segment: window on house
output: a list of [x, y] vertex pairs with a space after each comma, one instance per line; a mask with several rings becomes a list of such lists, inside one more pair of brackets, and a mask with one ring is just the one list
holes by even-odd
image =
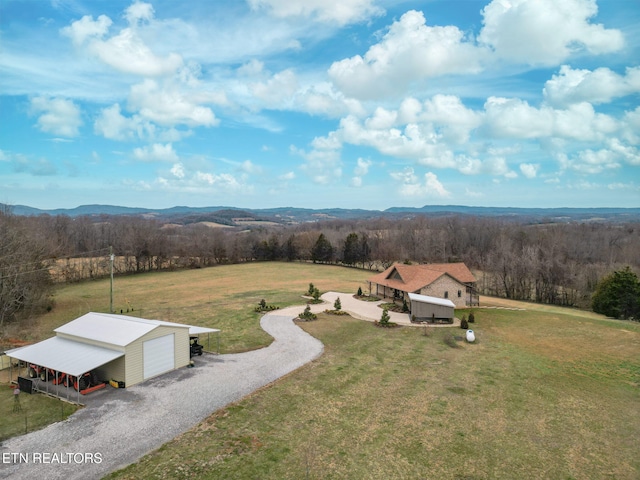
[[448, 299], [448, 291], [445, 291], [444, 294], [444, 298], [447, 299]]
[[462, 291], [460, 290], [458, 290], [458, 298], [461, 298], [462, 294]]

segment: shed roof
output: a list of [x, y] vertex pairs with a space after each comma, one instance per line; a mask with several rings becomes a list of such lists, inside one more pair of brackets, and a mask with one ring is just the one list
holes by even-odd
[[169, 326], [183, 328], [190, 328], [189, 325], [153, 320], [144, 319], [122, 315], [109, 314], [90, 312], [54, 330], [57, 333], [61, 333], [81, 338], [88, 339], [121, 347], [128, 345], [159, 326]]
[[124, 351], [119, 351], [58, 337], [53, 337], [35, 344], [6, 351], [7, 356], [29, 363], [38, 365], [74, 376], [78, 376], [99, 367], [124, 355]]
[[411, 301], [417, 301], [422, 303], [426, 303], [455, 308], [455, 304], [451, 300], [445, 299], [429, 296], [412, 293], [409, 293], [408, 295]]
[[414, 292], [418, 291], [424, 287], [431, 284], [444, 275], [448, 275], [463, 284], [474, 283], [476, 279], [464, 263], [446, 263], [442, 264], [425, 264], [415, 265], [395, 264], [391, 266], [384, 271], [370, 278], [369, 281], [381, 285], [407, 292]]

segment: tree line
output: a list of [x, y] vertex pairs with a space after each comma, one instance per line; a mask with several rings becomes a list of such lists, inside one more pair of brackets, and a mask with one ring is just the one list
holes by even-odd
[[302, 261], [344, 265], [380, 271], [396, 262], [426, 263], [463, 262], [476, 273], [478, 293], [515, 299], [587, 308], [600, 280], [614, 271], [628, 266], [635, 271], [640, 271], [640, 223], [527, 223], [514, 219], [462, 216], [387, 218], [325, 221], [295, 225], [255, 227], [250, 229], [211, 227], [201, 223], [185, 225], [168, 224], [157, 219], [127, 216], [72, 217], [47, 215], [30, 217], [13, 216], [10, 212], [0, 212], [0, 326], [20, 313], [27, 314], [50, 306], [50, 291], [54, 282], [73, 282], [102, 277], [109, 274], [109, 247], [116, 257], [115, 274], [208, 267], [213, 265], [257, 261]]

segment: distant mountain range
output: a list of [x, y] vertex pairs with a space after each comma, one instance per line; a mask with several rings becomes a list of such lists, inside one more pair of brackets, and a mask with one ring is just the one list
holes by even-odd
[[185, 223], [194, 223], [200, 221], [214, 221], [229, 225], [233, 225], [248, 221], [287, 224], [336, 219], [361, 219], [383, 217], [403, 218], [419, 215], [436, 216], [462, 215], [466, 216], [495, 217], [523, 221], [539, 222], [602, 221], [617, 222], [640, 221], [640, 208], [526, 208], [504, 207], [481, 207], [450, 205], [426, 205], [422, 207], [394, 207], [384, 210], [344, 209], [339, 208], [311, 209], [288, 207], [260, 209], [244, 209], [226, 206], [197, 207], [179, 206], [162, 209], [155, 209], [106, 205], [84, 205], [70, 209], [53, 209], [45, 210], [22, 205], [12, 205], [0, 204], [0, 208], [17, 216], [64, 215], [71, 217], [86, 216], [106, 216], [119, 215], [151, 217], [168, 222]]

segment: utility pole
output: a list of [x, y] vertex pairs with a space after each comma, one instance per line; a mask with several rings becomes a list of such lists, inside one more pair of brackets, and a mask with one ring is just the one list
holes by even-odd
[[110, 246], [110, 307], [109, 312], [113, 314], [113, 278], [114, 256], [112, 246]]

